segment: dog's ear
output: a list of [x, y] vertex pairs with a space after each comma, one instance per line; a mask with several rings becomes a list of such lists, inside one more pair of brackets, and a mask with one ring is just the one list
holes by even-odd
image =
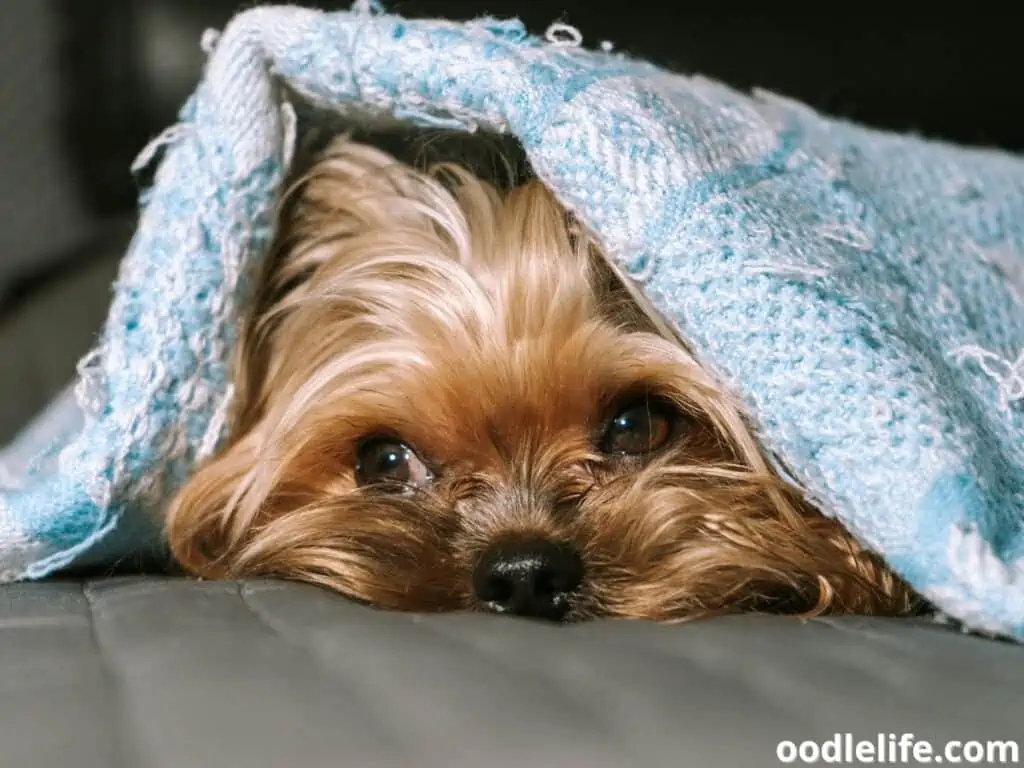
[[166, 509], [164, 529], [168, 545], [179, 564], [191, 572], [212, 578], [231, 577], [261, 515], [268, 513], [266, 497], [254, 508], [246, 503], [246, 491], [268, 473], [261, 471], [260, 441], [268, 410], [281, 385], [276, 379], [284, 351], [294, 341], [281, 338], [281, 325], [300, 302], [305, 282], [327, 257], [337, 252], [337, 242], [375, 224], [373, 217], [382, 214], [378, 201], [394, 182], [387, 172], [396, 162], [388, 154], [342, 137], [329, 144], [306, 169], [301, 169], [280, 202], [274, 242], [257, 280], [257, 289], [241, 322], [232, 367], [232, 397], [226, 444], [195, 472]]
[[237, 443], [202, 466], [176, 495], [167, 509], [164, 528], [167, 543], [175, 560], [188, 571], [205, 577], [216, 578], [229, 576], [227, 568], [221, 564], [231, 562], [232, 546], [231, 524], [229, 512], [233, 495], [252, 465], [250, 452], [244, 440]]
[[275, 340], [275, 327], [261, 321], [274, 299], [266, 282], [261, 281], [257, 295], [253, 297], [251, 309], [241, 325], [232, 363], [231, 398], [227, 427], [228, 439], [212, 457], [202, 463], [172, 499], [164, 514], [164, 536], [174, 558], [187, 571], [208, 578], [231, 577], [231, 566], [237, 559], [234, 555], [244, 547], [246, 534], [242, 521], [236, 519], [240, 490], [251, 477], [258, 459], [258, 436], [271, 393], [267, 381]]

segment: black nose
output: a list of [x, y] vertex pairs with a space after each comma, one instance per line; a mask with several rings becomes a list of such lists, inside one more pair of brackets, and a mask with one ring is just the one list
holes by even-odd
[[583, 563], [575, 548], [567, 544], [533, 539], [500, 543], [485, 551], [473, 572], [473, 585], [477, 598], [487, 611], [557, 621], [564, 618], [570, 608], [571, 595], [580, 587], [583, 577]]

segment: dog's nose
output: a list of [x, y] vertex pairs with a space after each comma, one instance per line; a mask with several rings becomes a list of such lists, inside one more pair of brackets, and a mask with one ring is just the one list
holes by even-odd
[[491, 612], [558, 621], [563, 619], [569, 610], [571, 595], [582, 585], [584, 566], [575, 548], [563, 543], [532, 539], [499, 543], [487, 550], [480, 559], [473, 573], [473, 586], [477, 598], [485, 609]]

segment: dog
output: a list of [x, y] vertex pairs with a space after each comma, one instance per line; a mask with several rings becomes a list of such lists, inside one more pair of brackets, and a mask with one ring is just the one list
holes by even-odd
[[277, 576], [318, 584], [375, 607], [420, 612], [477, 611], [565, 622], [607, 617], [676, 621], [740, 612], [897, 615], [915, 612], [921, 603], [910, 588], [836, 521], [818, 512], [770, 467], [737, 401], [710, 376], [601, 249], [599, 241], [536, 179], [502, 188], [451, 162], [418, 169], [379, 149], [343, 136], [331, 143], [286, 194], [267, 270], [240, 334], [228, 438], [173, 499], [166, 516], [167, 541], [178, 564], [205, 579]]

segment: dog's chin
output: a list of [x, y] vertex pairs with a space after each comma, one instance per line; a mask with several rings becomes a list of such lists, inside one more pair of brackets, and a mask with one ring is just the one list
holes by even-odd
[[165, 526], [173, 554], [189, 571], [207, 577], [281, 576], [318, 584], [377, 607], [415, 612], [484, 611], [572, 622], [604, 616], [675, 621], [738, 611], [904, 613], [916, 604], [911, 591], [835, 522], [817, 513], [771, 471], [736, 402], [639, 302], [584, 230], [538, 181], [504, 194], [452, 168], [430, 176], [399, 166], [377, 151], [341, 142], [329, 150], [283, 208], [281, 231], [252, 316], [244, 327], [234, 379], [235, 398], [228, 442], [190, 480], [170, 505]]

